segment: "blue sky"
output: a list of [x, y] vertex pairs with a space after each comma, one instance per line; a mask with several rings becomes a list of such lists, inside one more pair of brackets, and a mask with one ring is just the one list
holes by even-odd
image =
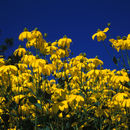
[[[102, 31], [106, 27], [108, 22], [112, 23], [111, 24], [111, 28], [108, 34], [110, 38], [115, 38], [115, 40], [117, 36], [127, 36], [130, 32], [130, 16], [129, 18], [130, 11], [129, 7], [130, 3], [130, 0], [0, 0], [0, 28], [2, 31], [0, 38], [0, 44], [3, 44], [4, 39], [8, 37], [9, 38], [14, 38], [14, 46], [8, 49], [7, 54], [11, 54], [14, 50], [18, 48], [19, 44], [25, 45], [25, 42], [18, 41], [18, 36], [26, 26], [30, 32], [36, 27], [43, 33], [48, 33], [47, 41], [51, 41], [52, 42], [61, 38], [65, 35], [72, 39], [73, 42], [71, 46], [71, 49], [75, 56], [79, 55], [79, 53], [84, 52], [86, 53], [88, 58], [93, 58], [97, 55], [104, 63], [104, 68], [116, 69], [116, 67], [109, 56], [104, 47], [102, 43], [98, 43], [97, 40], [93, 41], [91, 37], [97, 30], [99, 27]], [[110, 48], [106, 40], [105, 44], [111, 54], [115, 53], [116, 56], [118, 53]]]

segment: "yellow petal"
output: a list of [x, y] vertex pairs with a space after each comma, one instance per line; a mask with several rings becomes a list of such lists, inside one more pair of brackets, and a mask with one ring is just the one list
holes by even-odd
[[115, 40], [113, 39], [109, 39], [109, 40], [112, 44]]
[[105, 28], [103, 32], [107, 32], [109, 30], [108, 26], [107, 28]]
[[97, 34], [96, 32], [92, 37], [93, 41], [94, 39]]

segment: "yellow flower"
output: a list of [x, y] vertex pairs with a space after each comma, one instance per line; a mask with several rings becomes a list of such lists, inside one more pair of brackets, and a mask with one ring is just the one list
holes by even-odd
[[98, 42], [103, 41], [106, 39], [106, 35], [105, 32], [106, 32], [110, 29], [108, 27], [103, 30], [105, 31], [98, 30], [97, 33], [95, 33], [92, 37], [93, 41], [96, 35], [97, 37], [97, 41], [100, 41]]
[[55, 54], [52, 54], [50, 58], [50, 60], [53, 60], [60, 59], [60, 56]]
[[70, 118], [70, 114], [67, 114], [66, 117], [69, 118]]
[[71, 107], [75, 107], [76, 109], [77, 105], [79, 108], [81, 104], [82, 106], [84, 102], [84, 98], [83, 97], [79, 95], [75, 95], [72, 94], [68, 96], [67, 94], [67, 98], [66, 96], [68, 103]]
[[53, 71], [56, 69], [54, 65], [52, 64], [49, 64], [45, 65], [42, 69], [42, 73], [45, 75], [51, 76], [50, 75], [52, 72]]
[[58, 44], [59, 47], [63, 47], [63, 49], [66, 45], [68, 49], [70, 46], [70, 42], [71, 44], [72, 40], [66, 37], [63, 38], [59, 39]]
[[55, 46], [59, 43], [56, 41], [54, 42], [50, 45]]
[[18, 112], [23, 113], [21, 114], [25, 115], [29, 114], [30, 111], [29, 106], [28, 104], [24, 104], [21, 106], [19, 106]]
[[130, 98], [128, 99], [124, 99], [124, 101], [122, 105], [124, 107], [130, 108]]
[[0, 68], [0, 73], [2, 73], [9, 74], [7, 73], [12, 74], [17, 74], [18, 70], [16, 66], [12, 65], [6, 65], [8, 66], [4, 65], [1, 67]]
[[56, 54], [62, 58], [66, 57], [65, 56], [65, 50], [61, 49], [58, 49], [56, 52]]
[[26, 64], [18, 63], [18, 68], [21, 69], [19, 70], [24, 72], [27, 68], [27, 65]]
[[0, 67], [4, 65], [5, 63], [4, 58], [0, 58]]
[[21, 98], [22, 99], [26, 96], [24, 95], [17, 95], [15, 97], [14, 95], [14, 100], [18, 105]]
[[130, 40], [130, 34], [128, 34], [127, 39], [128, 40]]
[[12, 91], [16, 93], [24, 92], [22, 91], [25, 90], [23, 87], [18, 87], [20, 86], [16, 87], [15, 86], [13, 87], [12, 85]]
[[23, 41], [25, 39], [29, 40], [33, 37], [32, 36], [31, 32], [30, 32], [26, 30], [27, 31], [22, 32], [19, 36], [19, 40]]
[[0, 58], [4, 57], [2, 56], [4, 55], [0, 55]]
[[43, 59], [34, 59], [31, 63], [30, 65], [34, 68], [36, 68], [40, 66], [40, 67], [44, 67], [46, 63], [47, 62]]
[[0, 97], [0, 104], [1, 104], [5, 101], [7, 100], [3, 97]]
[[32, 64], [30, 63], [32, 62], [37, 58], [33, 55], [24, 55], [21, 60], [22, 62], [28, 65]]
[[67, 111], [69, 106], [68, 107], [68, 102], [66, 100], [59, 103], [59, 109], [62, 111]]
[[16, 56], [16, 55], [20, 56], [24, 56], [26, 52], [27, 51], [23, 48], [19, 48], [15, 50], [13, 54]]
[[43, 37], [41, 32], [37, 30], [33, 30], [31, 33], [33, 38]]
[[127, 93], [119, 93], [115, 95], [114, 95], [112, 99], [112, 100], [114, 104], [114, 105], [118, 105], [118, 104], [123, 107], [130, 107], [130, 103], [129, 94]]
[[35, 37], [31, 39], [26, 43], [26, 47], [29, 48], [32, 46], [33, 46], [38, 49], [44, 48], [46, 41], [41, 37]]
[[108, 40], [112, 43], [112, 47], [114, 47], [119, 53], [120, 48], [122, 50], [128, 49], [126, 50], [130, 50], [130, 37], [129, 39], [130, 35], [129, 33], [128, 36], [125, 40], [121, 39], [116, 40], [114, 39], [110, 39]]
[[64, 117], [63, 116], [62, 112], [57, 116], [60, 118]]

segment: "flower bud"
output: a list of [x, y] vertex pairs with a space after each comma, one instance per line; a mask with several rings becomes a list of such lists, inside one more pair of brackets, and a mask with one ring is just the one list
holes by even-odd
[[25, 26], [24, 31], [28, 31], [28, 30]]
[[83, 56], [86, 57], [86, 53], [83, 53]]
[[31, 52], [27, 53], [30, 55], [33, 53]]
[[110, 27], [111, 25], [110, 21], [108, 24], [107, 22], [107, 26]]
[[119, 36], [117, 36], [117, 40], [121, 39], [121, 37]]
[[40, 58], [39, 55], [36, 55], [36, 59], [39, 59]]
[[97, 32], [101, 31], [102, 30], [98, 29]]
[[64, 34], [63, 38], [67, 38], [66, 34], [65, 36]]
[[46, 38], [48, 34], [46, 33], [44, 33], [44, 37]]
[[36, 31], [38, 31], [38, 28], [33, 29]]
[[128, 38], [125, 36], [123, 36], [122, 39], [125, 40]]
[[21, 46], [20, 44], [18, 48], [22, 48], [22, 44]]

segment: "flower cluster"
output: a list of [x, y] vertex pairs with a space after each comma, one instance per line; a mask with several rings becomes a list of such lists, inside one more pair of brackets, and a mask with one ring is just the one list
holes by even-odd
[[119, 50], [130, 50], [130, 34], [127, 34], [129, 35], [125, 38], [124, 36], [124, 38], [115, 40], [116, 39], [112, 39], [108, 40], [112, 43], [112, 45], [119, 53]]
[[98, 42], [103, 41], [106, 39], [106, 34], [105, 33], [110, 29], [108, 27], [106, 28], [102, 31], [99, 29], [98, 29], [97, 33], [93, 34], [92, 38], [94, 41], [95, 36], [97, 36], [97, 40]]
[[[72, 58], [68, 58], [70, 53], [70, 43], [73, 41], [65, 36], [57, 41], [51, 43], [44, 40], [41, 32], [36, 29], [30, 32], [27, 29], [19, 35], [19, 40], [24, 41], [22, 40], [27, 39], [26, 47], [31, 48], [29, 47], [33, 46], [44, 56], [42, 57], [33, 55], [31, 52], [26, 51], [26, 49], [20, 47], [14, 51], [14, 55], [18, 55], [22, 57], [20, 62], [14, 65], [7, 65], [4, 58], [0, 57], [0, 129], [25, 129], [23, 128], [32, 129], [49, 129], [47, 128], [56, 129], [100, 129], [128, 129], [128, 115], [130, 108], [130, 97], [129, 90], [128, 86], [130, 82], [128, 71], [124, 70], [124, 69], [116, 71], [118, 70], [103, 69], [102, 65], [105, 63], [96, 57], [88, 59], [85, 54], [80, 54], [77, 56]], [[98, 41], [106, 39], [106, 35], [103, 33], [108, 31], [107, 27], [103, 32], [101, 31], [94, 35], [93, 38], [97, 35]], [[47, 54], [50, 58], [45, 58]]]

